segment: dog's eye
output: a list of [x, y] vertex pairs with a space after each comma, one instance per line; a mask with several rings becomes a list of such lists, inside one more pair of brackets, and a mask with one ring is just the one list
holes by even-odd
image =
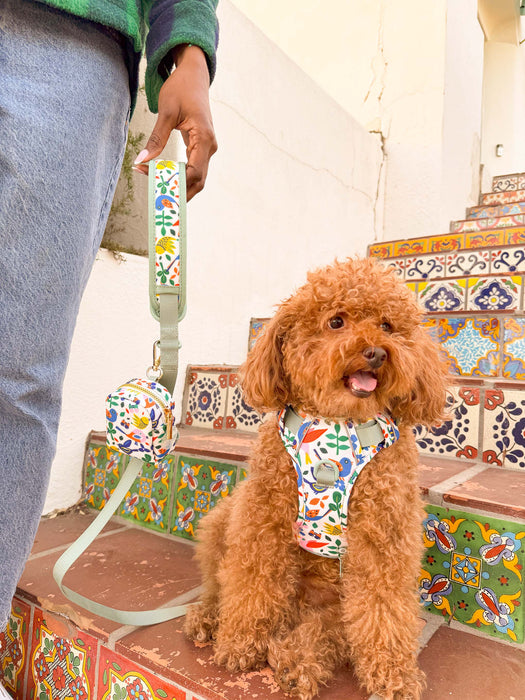
[[393, 330], [391, 324], [385, 321], [382, 323], [381, 323], [380, 327], [383, 331], [387, 333], [391, 333]]
[[340, 316], [335, 316], [329, 320], [329, 327], [334, 330], [342, 328], [344, 325], [344, 319]]

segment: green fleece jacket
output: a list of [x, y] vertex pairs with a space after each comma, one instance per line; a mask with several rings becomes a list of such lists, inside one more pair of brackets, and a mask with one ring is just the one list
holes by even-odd
[[[145, 87], [150, 109], [154, 112], [158, 112], [158, 97], [159, 91], [172, 65], [169, 55], [170, 49], [180, 44], [190, 43], [201, 47], [206, 54], [211, 81], [215, 75], [216, 52], [218, 41], [218, 25], [215, 12], [218, 0], [37, 0], [58, 9], [95, 22], [118, 31], [129, 40], [130, 56], [128, 63], [132, 92], [136, 92], [139, 59], [145, 47], [147, 61], [146, 80]], [[132, 93], [133, 104], [136, 96]]]

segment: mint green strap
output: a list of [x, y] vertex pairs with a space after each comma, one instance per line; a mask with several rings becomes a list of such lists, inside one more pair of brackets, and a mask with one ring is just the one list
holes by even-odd
[[[62, 581], [67, 571], [93, 541], [110, 519], [131, 487], [142, 467], [142, 461], [136, 458], [131, 458], [128, 466], [115, 490], [98, 516], [82, 534], [61, 556], [56, 563], [53, 570], [53, 576], [62, 593], [73, 602], [95, 614], [125, 625], [141, 626], [155, 624], [184, 615], [187, 609], [187, 605], [173, 605], [168, 607], [151, 610], [132, 611], [120, 610], [96, 602], [78, 593], [63, 585]], [[200, 588], [196, 588], [179, 597], [186, 601], [195, 598], [200, 593]]]

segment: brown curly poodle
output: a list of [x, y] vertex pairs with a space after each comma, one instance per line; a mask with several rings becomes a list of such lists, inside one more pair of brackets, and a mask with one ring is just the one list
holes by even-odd
[[[186, 633], [197, 642], [214, 641], [215, 661], [233, 671], [248, 671], [269, 663], [280, 686], [287, 692], [308, 700], [330, 681], [335, 668], [351, 661], [358, 680], [367, 691], [389, 699], [418, 700], [424, 686], [424, 674], [417, 668], [418, 610], [416, 583], [420, 565], [422, 508], [418, 488], [418, 459], [412, 427], [418, 423], [429, 425], [442, 419], [446, 400], [447, 371], [436, 345], [420, 325], [421, 311], [410, 292], [395, 274], [370, 260], [349, 259], [309, 274], [307, 283], [281, 305], [249, 355], [243, 369], [243, 390], [249, 405], [270, 414], [263, 423], [251, 458], [249, 478], [206, 516], [200, 524], [197, 556], [203, 573], [205, 589], [200, 603], [189, 608], [185, 626]], [[345, 547], [339, 557], [319, 556], [298, 544], [298, 485], [301, 479], [283, 442], [275, 413], [289, 406], [312, 420], [317, 418], [339, 424], [361, 424], [387, 413], [397, 424], [399, 439], [376, 454], [355, 479], [346, 514]], [[337, 487], [315, 484], [320, 497]]]

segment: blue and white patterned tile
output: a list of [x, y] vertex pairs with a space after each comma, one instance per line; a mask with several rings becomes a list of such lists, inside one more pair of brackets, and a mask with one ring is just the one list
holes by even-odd
[[451, 253], [446, 256], [446, 277], [459, 277], [471, 275], [483, 276], [489, 274], [490, 251], [484, 250], [468, 250], [460, 252]]
[[231, 429], [235, 429], [252, 432], [257, 432], [262, 421], [262, 416], [245, 402], [239, 381], [238, 374], [232, 372], [229, 376], [228, 398], [227, 402], [226, 419], [226, 428]]
[[503, 365], [503, 377], [518, 380], [525, 380], [525, 318], [518, 318], [512, 317], [505, 319], [504, 326]]
[[420, 426], [415, 427], [415, 434], [419, 452], [428, 456], [445, 456], [466, 459], [476, 459], [478, 454], [478, 447], [480, 427], [480, 388], [466, 387], [453, 387], [448, 398], [448, 410], [449, 418], [439, 426], [431, 429]]
[[497, 273], [502, 273], [507, 274], [519, 272], [525, 272], [525, 249], [521, 245], [507, 248], [495, 250], [491, 251], [491, 258], [490, 271], [492, 274]]
[[400, 279], [404, 279], [405, 273], [405, 264], [406, 262], [404, 258], [398, 258], [396, 259], [390, 259], [380, 260], [381, 264], [388, 269], [392, 269], [397, 275]]
[[405, 280], [409, 281], [421, 279], [432, 279], [444, 276], [445, 266], [445, 255], [422, 255], [420, 256], [407, 258], [405, 261]]
[[495, 465], [521, 469], [525, 469], [525, 391], [514, 390], [487, 389], [485, 393], [484, 408], [483, 455], [483, 462]]
[[445, 313], [455, 311], [463, 311], [465, 308], [465, 302], [466, 292], [464, 280], [450, 281], [420, 282], [418, 289], [418, 297], [419, 303], [423, 306], [427, 313]]
[[492, 277], [481, 279], [471, 278], [469, 282], [467, 305], [467, 310], [480, 311], [491, 311], [516, 310], [519, 306], [521, 295], [522, 278], [517, 276], [512, 277]]
[[196, 371], [189, 372], [187, 396], [184, 408], [185, 424], [195, 427], [204, 427], [218, 429], [223, 429], [226, 410], [229, 372], [225, 371]]
[[520, 174], [503, 175], [494, 177], [492, 183], [492, 192], [499, 192], [521, 190], [525, 188], [525, 173], [518, 173]]

